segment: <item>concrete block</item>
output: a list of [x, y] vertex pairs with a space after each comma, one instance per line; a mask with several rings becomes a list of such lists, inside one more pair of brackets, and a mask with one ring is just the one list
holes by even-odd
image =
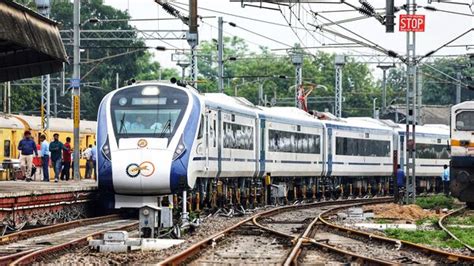
[[174, 239], [142, 239], [142, 244], [141, 246], [142, 250], [159, 250], [164, 249], [180, 244], [184, 242], [184, 240]]
[[126, 241], [128, 238], [128, 232], [126, 231], [110, 231], [105, 233], [104, 234], [104, 241]]

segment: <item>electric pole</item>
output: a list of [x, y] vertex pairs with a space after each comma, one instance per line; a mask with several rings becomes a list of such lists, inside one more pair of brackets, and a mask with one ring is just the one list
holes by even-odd
[[74, 147], [73, 162], [74, 168], [73, 175], [75, 180], [78, 181], [80, 180], [80, 164], [80, 155], [79, 151], [80, 143], [80, 0], [74, 0], [73, 29], [74, 34], [73, 39], [73, 76], [71, 81], [73, 104], [73, 116], [74, 132], [73, 130], [74, 138]]
[[386, 81], [387, 83], [386, 73], [388, 69], [395, 67], [395, 65], [378, 65], [377, 67], [381, 69], [382, 69], [383, 73], [382, 92], [382, 114], [384, 114], [386, 110], [387, 106], [387, 98]]
[[[41, 105], [40, 109], [41, 117], [41, 127], [43, 132], [46, 132], [49, 128], [49, 121], [51, 113], [50, 106], [50, 94], [51, 84], [50, 75], [49, 74], [41, 76]], [[50, 0], [36, 0], [36, 5], [40, 14], [48, 18], [49, 19], [51, 6], [50, 5]]]
[[[414, 204], [416, 197], [416, 141], [415, 128], [417, 115], [416, 114], [416, 98], [417, 84], [416, 39], [416, 33], [413, 31], [407, 31], [407, 40], [406, 44], [407, 48], [407, 56], [406, 60], [407, 68], [407, 79], [406, 84], [407, 88], [406, 95], [406, 136], [405, 134], [407, 144], [406, 151], [406, 181], [405, 202], [410, 203], [410, 193], [412, 193], [412, 201]], [[408, 15], [414, 15], [416, 12], [416, 0], [407, 0], [406, 9]]]
[[303, 58], [303, 54], [299, 51], [295, 50], [291, 55], [292, 59], [292, 62], [295, 67], [295, 107], [302, 109], [304, 109], [302, 105], [300, 106], [298, 98], [299, 90], [299, 89], [302, 84], [302, 72]]
[[462, 74], [460, 69], [458, 67], [456, 75], [457, 82], [456, 83], [456, 104], [459, 104], [461, 101], [461, 82]]
[[224, 72], [223, 51], [224, 50], [223, 35], [223, 24], [224, 22], [222, 17], [219, 17], [218, 20], [218, 88], [220, 93], [224, 93], [224, 78], [223, 80]]
[[199, 42], [198, 35], [197, 12], [197, 0], [189, 0], [189, 30], [187, 36], [187, 41], [190, 46], [191, 50], [191, 80], [196, 89], [197, 87], [197, 53], [196, 48]]
[[335, 55], [335, 115], [339, 118], [343, 117], [342, 116], [342, 89], [343, 91], [342, 84], [342, 70], [345, 64], [345, 56], [343, 55]]

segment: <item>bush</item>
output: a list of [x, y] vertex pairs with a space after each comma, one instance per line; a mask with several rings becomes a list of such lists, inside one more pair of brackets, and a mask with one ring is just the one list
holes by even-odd
[[426, 197], [421, 197], [417, 198], [416, 203], [419, 206], [424, 209], [430, 209], [437, 208], [444, 209], [442, 208], [452, 209], [452, 208], [454, 204], [454, 200], [452, 197], [448, 197], [444, 195], [434, 195], [436, 196]]

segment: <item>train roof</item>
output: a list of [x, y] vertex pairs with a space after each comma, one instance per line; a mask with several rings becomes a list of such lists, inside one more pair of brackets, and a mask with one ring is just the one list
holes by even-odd
[[234, 97], [221, 93], [203, 93], [204, 100], [208, 106], [215, 108], [220, 108], [229, 110], [234, 112], [243, 113], [248, 115], [255, 116], [261, 110], [256, 106], [252, 104], [252, 103], [245, 99], [240, 97]]
[[17, 118], [11, 115], [1, 115], [0, 118], [0, 128], [19, 129], [24, 129], [24, 124]]
[[462, 102], [458, 104], [452, 106], [451, 109], [453, 111], [460, 109], [474, 109], [474, 101], [465, 101], [463, 102]]
[[[427, 124], [423, 125], [417, 125], [415, 129], [416, 133], [422, 134], [437, 135], [442, 135], [449, 136], [450, 134], [450, 127], [446, 125], [440, 124]], [[397, 124], [399, 125], [398, 132], [402, 133], [406, 131], [406, 124]]]
[[352, 117], [350, 118], [341, 118], [341, 119], [337, 121], [333, 120], [322, 120], [326, 125], [334, 127], [341, 127], [358, 128], [374, 130], [391, 131], [393, 130], [393, 128], [375, 119], [368, 118], [364, 117]]
[[303, 124], [313, 126], [321, 126], [324, 124], [314, 116], [298, 108], [294, 107], [258, 107], [262, 110], [260, 114], [268, 118], [277, 120], [297, 122]]
[[[50, 118], [49, 123], [49, 129], [52, 131], [56, 131], [60, 132], [62, 131], [69, 132], [73, 132], [73, 119], [57, 118]], [[32, 130], [41, 130], [41, 117], [33, 116], [17, 115], [17, 117], [25, 121]], [[96, 132], [96, 127], [97, 123], [94, 121], [89, 121], [81, 120], [80, 127], [80, 133], [88, 133], [92, 134]]]

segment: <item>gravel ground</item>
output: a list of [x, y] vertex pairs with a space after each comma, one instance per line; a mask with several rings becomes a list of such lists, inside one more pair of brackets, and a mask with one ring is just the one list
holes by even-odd
[[130, 264], [157, 263], [166, 258], [172, 256], [198, 242], [233, 225], [238, 222], [247, 218], [259, 212], [269, 210], [268, 209], [260, 209], [250, 214], [244, 216], [231, 218], [219, 216], [212, 216], [205, 219], [197, 230], [191, 234], [186, 235], [183, 239], [186, 241], [181, 244], [164, 250], [154, 251], [123, 253], [102, 253], [90, 252], [88, 247], [83, 248], [70, 252], [52, 260], [47, 261], [46, 264], [65, 264], [74, 265], [78, 264], [87, 265], [107, 265]]
[[[393, 208], [395, 204], [379, 204], [364, 206], [364, 211], [375, 211], [376, 217], [382, 213], [384, 218], [389, 219], [390, 223], [414, 223], [414, 218], [419, 219], [431, 217], [439, 218], [442, 214], [437, 214], [433, 211], [429, 210], [423, 210], [418, 207], [414, 207], [411, 205]], [[330, 222], [341, 226], [348, 227], [382, 236], [387, 236], [381, 231], [357, 227], [351, 224], [360, 223], [370, 223], [370, 220], [350, 219], [339, 220], [336, 215], [331, 215], [329, 220]], [[452, 253], [470, 256], [472, 255], [470, 251], [464, 248], [459, 249], [455, 248], [440, 247], [424, 244], [425, 246]], [[424, 229], [440, 230], [438, 228], [434, 228], [431, 226], [425, 226]]]

